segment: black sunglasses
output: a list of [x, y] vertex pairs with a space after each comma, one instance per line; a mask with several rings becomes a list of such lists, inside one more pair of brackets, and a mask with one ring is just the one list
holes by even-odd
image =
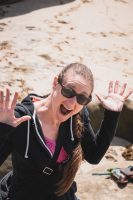
[[58, 82], [61, 86], [62, 87], [61, 92], [62, 95], [67, 98], [71, 98], [75, 96], [76, 96], [77, 102], [82, 105], [86, 105], [91, 102], [92, 98], [91, 94], [89, 97], [84, 96], [86, 95], [78, 94], [71, 88], [66, 87], [63, 85], [62, 84], [59, 80]]

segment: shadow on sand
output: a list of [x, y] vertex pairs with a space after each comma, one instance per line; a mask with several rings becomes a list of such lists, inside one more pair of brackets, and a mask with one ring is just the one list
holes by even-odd
[[45, 8], [53, 6], [56, 6], [65, 4], [75, 1], [73, 0], [0, 0], [0, 19], [8, 17], [20, 15], [24, 15], [25, 14], [33, 11], [38, 9]]

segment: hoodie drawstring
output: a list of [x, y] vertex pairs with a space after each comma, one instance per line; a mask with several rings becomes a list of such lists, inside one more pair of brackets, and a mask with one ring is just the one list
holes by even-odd
[[70, 124], [70, 128], [71, 136], [71, 140], [74, 141], [73, 131], [72, 126], [72, 118], [71, 116]]
[[[26, 145], [25, 156], [23, 157], [28, 158], [28, 155], [29, 143], [30, 129], [30, 120], [26, 121], [28, 122], [27, 125], [27, 141]], [[70, 123], [70, 127], [71, 137], [71, 141], [74, 141], [74, 138], [72, 126], [72, 118], [71, 116]], [[33, 118], [35, 121], [35, 111], [33, 114]]]
[[30, 128], [30, 120], [28, 120], [27, 129], [27, 141], [25, 154], [25, 158], [28, 158], [28, 152], [29, 146], [29, 142]]

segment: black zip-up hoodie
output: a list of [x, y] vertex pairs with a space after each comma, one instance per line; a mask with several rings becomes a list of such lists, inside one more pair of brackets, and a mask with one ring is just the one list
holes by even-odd
[[[0, 122], [0, 166], [11, 152], [12, 156], [13, 174], [11, 181], [11, 185], [9, 193], [11, 200], [30, 200], [28, 199], [37, 200], [74, 200], [74, 193], [76, 190], [76, 186], [74, 182], [68, 192], [61, 197], [57, 197], [54, 195], [55, 185], [62, 177], [63, 166], [71, 159], [71, 155], [73, 150], [79, 141], [80, 142], [83, 150], [85, 160], [92, 164], [98, 164], [106, 152], [111, 142], [116, 130], [118, 120], [119, 112], [115, 112], [106, 110], [105, 109], [104, 118], [99, 129], [95, 135], [90, 124], [89, 115], [88, 111], [86, 107], [83, 108], [81, 114], [84, 125], [84, 132], [81, 140], [76, 139], [73, 132], [73, 117], [64, 122], [60, 126], [59, 131], [59, 135], [57, 141], [54, 156], [46, 145], [39, 120], [37, 117], [32, 100], [35, 97], [40, 98], [44, 98], [40, 96], [35, 94], [29, 94], [21, 103], [16, 105], [15, 112], [15, 116], [20, 117], [26, 115], [30, 115], [31, 119], [27, 121], [22, 123], [16, 128]], [[68, 159], [61, 164], [57, 164], [57, 159], [62, 145], [68, 154]]]

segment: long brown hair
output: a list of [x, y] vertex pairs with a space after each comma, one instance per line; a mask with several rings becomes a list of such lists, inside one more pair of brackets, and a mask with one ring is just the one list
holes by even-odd
[[[63, 174], [63, 178], [56, 184], [57, 188], [56, 192], [54, 193], [58, 196], [60, 196], [67, 192], [68, 190], [71, 186], [76, 174], [83, 159], [83, 154], [81, 144], [79, 141], [77, 145], [75, 148], [72, 153], [71, 158], [65, 166], [64, 169]], [[93, 91], [94, 86], [94, 82], [92, 73], [90, 69], [84, 65], [82, 64], [77, 63], [73, 63], [71, 64], [66, 66], [61, 72], [58, 77], [60, 81], [65, 81], [65, 78], [67, 74], [69, 74], [70, 71], [68, 70], [73, 70], [74, 74], [77, 74], [89, 81], [91, 87], [91, 91]], [[84, 131], [84, 125], [82, 121], [81, 114], [82, 113], [79, 113], [74, 116], [73, 125], [74, 132], [74, 136], [80, 140]]]

